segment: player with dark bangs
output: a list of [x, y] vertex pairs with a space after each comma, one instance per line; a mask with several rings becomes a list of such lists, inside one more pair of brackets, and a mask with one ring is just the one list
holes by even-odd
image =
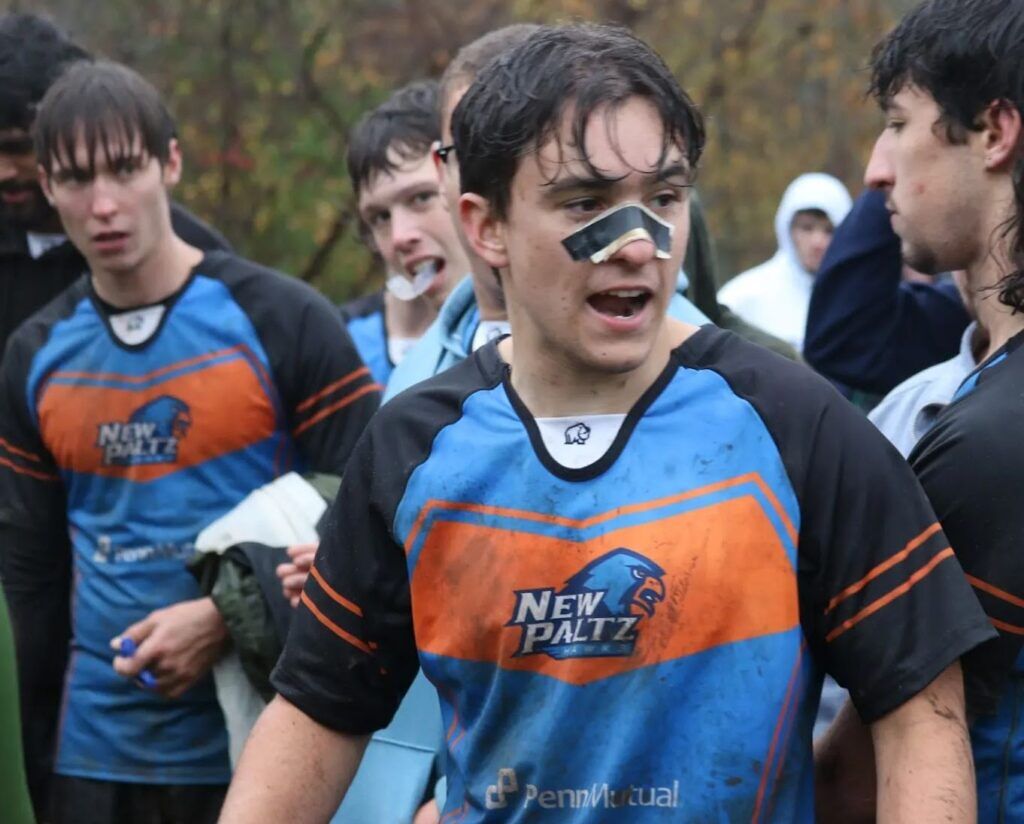
[[152, 820], [193, 824], [216, 821], [230, 775], [227, 734], [209, 671], [224, 653], [228, 632], [219, 610], [186, 568], [200, 530], [235, 507], [248, 493], [293, 469], [341, 474], [351, 449], [377, 405], [379, 391], [349, 340], [335, 308], [307, 285], [224, 252], [203, 253], [173, 232], [169, 191], [180, 179], [184, 162], [170, 115], [153, 86], [117, 63], [79, 62], [47, 89], [34, 124], [42, 188], [87, 266], [86, 274], [18, 328], [7, 347], [0, 382], [0, 575], [9, 602], [17, 649], [23, 718], [36, 730], [61, 711], [55, 752], [37, 753], [32, 769], [54, 773], [49, 801], [36, 795], [40, 818], [58, 824], [109, 824]]

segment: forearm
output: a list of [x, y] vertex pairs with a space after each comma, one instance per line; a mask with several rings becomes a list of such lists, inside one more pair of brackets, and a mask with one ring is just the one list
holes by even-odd
[[871, 734], [861, 721], [851, 702], [847, 701], [828, 730], [815, 744], [816, 817], [819, 824], [868, 824], [875, 821], [876, 797], [875, 762]]
[[876, 757], [878, 821], [882, 824], [893, 822], [936, 821], [974, 823], [977, 815], [976, 789], [971, 749], [965, 714], [961, 671], [958, 662], [945, 670], [926, 689], [899, 708], [873, 724], [871, 729]]
[[352, 736], [336, 732], [321, 725], [278, 695], [264, 711], [249, 738], [235, 773], [221, 816], [221, 824], [254, 824], [287, 821], [291, 824], [327, 821], [338, 807], [355, 774], [368, 740], [367, 736]]

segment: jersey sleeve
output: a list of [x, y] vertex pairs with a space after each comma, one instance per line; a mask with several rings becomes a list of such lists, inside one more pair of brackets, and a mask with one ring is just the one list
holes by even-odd
[[203, 265], [221, 278], [249, 317], [266, 352], [288, 426], [307, 469], [340, 476], [359, 437], [379, 405], [381, 389], [361, 359], [336, 307], [312, 288], [299, 280], [225, 253], [208, 253]]
[[284, 697], [322, 725], [351, 734], [368, 734], [387, 726], [416, 675], [418, 661], [413, 632], [408, 577], [404, 552], [392, 534], [390, 519], [399, 490], [391, 488], [392, 468], [375, 446], [379, 439], [372, 430], [361, 440], [344, 475], [342, 485], [328, 515], [327, 526], [291, 626], [286, 646], [272, 677], [273, 686]]
[[69, 599], [71, 566], [64, 491], [60, 476], [31, 419], [24, 388], [27, 365], [16, 340], [9, 346], [0, 377], [0, 576], [8, 603], [17, 654], [23, 737], [28, 778], [34, 799], [41, 804], [50, 772], [70, 631]]
[[375, 381], [369, 369], [363, 362], [336, 309], [321, 296], [313, 295], [305, 305], [290, 366], [285, 364], [281, 380], [283, 398], [291, 421], [293, 437], [308, 466], [313, 470], [340, 475], [356, 443], [379, 404], [383, 387]]
[[863, 720], [870, 723], [912, 698], [962, 655], [991, 637], [992, 630], [972, 593], [961, 568], [914, 474], [899, 454], [853, 407], [837, 397], [826, 403], [810, 446], [801, 504], [800, 571], [805, 630], [829, 672], [849, 693]]
[[965, 687], [969, 710], [974, 714], [994, 713], [1007, 677], [1019, 657], [1024, 636], [1024, 569], [1019, 552], [1024, 542], [1024, 508], [1021, 501], [1022, 451], [1010, 434], [1006, 421], [1023, 413], [1019, 389], [1009, 383], [995, 388], [1005, 394], [998, 408], [988, 406], [990, 398], [971, 395], [947, 409], [909, 457], [979, 600], [998, 633], [998, 638], [971, 651], [964, 659]]

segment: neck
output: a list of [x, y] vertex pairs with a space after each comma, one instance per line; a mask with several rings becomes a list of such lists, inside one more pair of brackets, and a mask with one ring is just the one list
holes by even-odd
[[986, 330], [988, 337], [987, 345], [979, 352], [979, 362], [986, 360], [1016, 334], [1024, 330], [1024, 313], [1018, 312], [1000, 302], [998, 285], [1012, 267], [1005, 243], [1001, 240], [996, 247], [985, 251], [984, 256], [967, 269], [967, 282], [975, 308], [979, 326]]
[[185, 283], [194, 267], [202, 260], [203, 254], [200, 250], [187, 244], [169, 231], [166, 241], [129, 271], [112, 271], [104, 269], [101, 262], [89, 261], [93, 286], [101, 300], [117, 308], [127, 308], [160, 302], [176, 292]]
[[396, 338], [420, 338], [436, 317], [438, 311], [422, 295], [410, 301], [401, 301], [388, 291], [384, 291], [385, 309], [385, 326], [389, 337]]
[[609, 372], [558, 357], [549, 347], [524, 345], [522, 339], [514, 343], [515, 335], [499, 343], [499, 353], [512, 367], [511, 378], [512, 386], [535, 417], [563, 417], [577, 415], [626, 414], [661, 373], [667, 364], [671, 351], [696, 331], [697, 327], [668, 319], [663, 325], [651, 351], [640, 366], [626, 372]]
[[500, 284], [496, 283], [496, 276], [488, 269], [485, 274], [479, 274], [475, 268], [472, 274], [472, 283], [480, 318], [485, 321], [499, 321], [508, 319], [507, 309], [501, 297]]

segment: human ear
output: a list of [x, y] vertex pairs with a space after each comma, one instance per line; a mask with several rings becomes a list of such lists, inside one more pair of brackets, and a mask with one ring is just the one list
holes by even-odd
[[54, 206], [54, 200], [50, 178], [42, 165], [37, 165], [38, 180], [41, 188], [47, 201], [51, 207]]
[[459, 200], [459, 218], [465, 238], [475, 253], [491, 267], [499, 270], [508, 267], [508, 256], [505, 238], [505, 222], [496, 217], [489, 201], [476, 193], [464, 193]]
[[997, 170], [1015, 162], [1018, 155], [1022, 129], [1022, 119], [1020, 110], [1009, 101], [1002, 100], [991, 103], [981, 116], [981, 124], [983, 128], [984, 154], [985, 169], [990, 170]]
[[170, 188], [177, 184], [180, 181], [183, 169], [183, 160], [181, 150], [177, 139], [171, 138], [169, 145], [168, 158], [164, 164], [162, 172], [164, 185]]

